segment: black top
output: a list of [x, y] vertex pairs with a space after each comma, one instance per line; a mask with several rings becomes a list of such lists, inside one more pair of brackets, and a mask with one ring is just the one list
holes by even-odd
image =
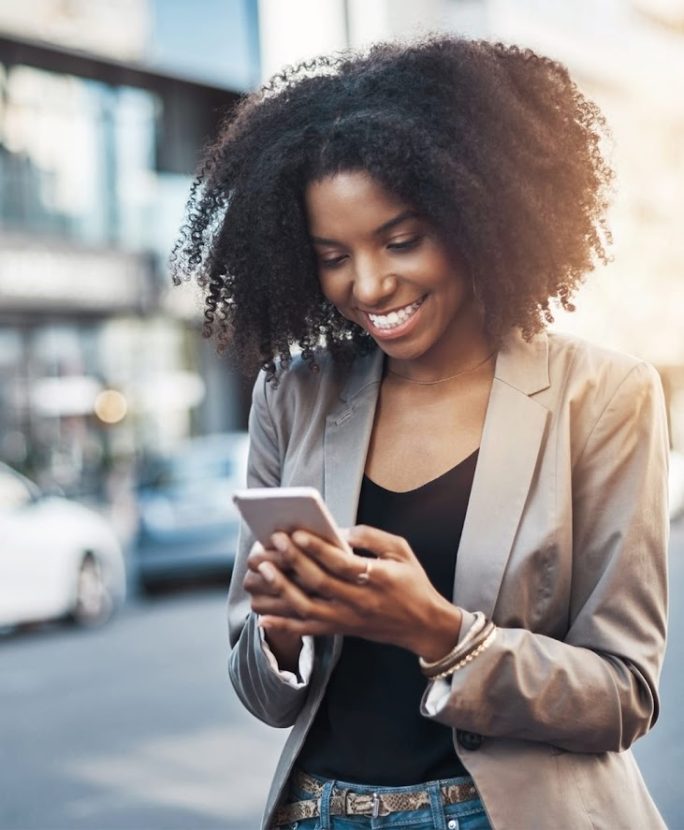
[[[451, 729], [421, 716], [419, 707], [427, 682], [420, 670], [416, 655], [401, 648], [354, 637], [345, 637], [340, 658], [332, 674], [326, 692], [298, 759], [298, 765], [307, 772], [338, 780], [382, 786], [402, 786], [468, 774], [453, 749]], [[406, 538], [436, 589], [448, 599], [452, 598], [456, 558], [477, 460], [477, 450], [454, 468], [417, 489], [398, 493], [384, 489], [364, 476], [360, 495], [357, 522], [377, 527]]]

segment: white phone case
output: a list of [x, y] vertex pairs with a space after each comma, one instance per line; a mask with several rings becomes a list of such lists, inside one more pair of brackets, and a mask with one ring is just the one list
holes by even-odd
[[233, 496], [233, 500], [257, 540], [265, 547], [272, 546], [271, 537], [275, 532], [282, 531], [289, 534], [297, 530], [307, 530], [327, 540], [352, 554], [350, 546], [342, 537], [336, 523], [318, 491], [311, 487], [277, 487], [275, 488], [254, 488], [236, 491]]

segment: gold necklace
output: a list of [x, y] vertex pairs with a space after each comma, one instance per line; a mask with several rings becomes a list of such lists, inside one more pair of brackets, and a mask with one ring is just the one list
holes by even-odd
[[434, 385], [446, 382], [455, 378], [461, 375], [475, 371], [489, 361], [497, 350], [495, 349], [480, 362], [474, 366], [460, 371], [448, 377], [432, 381], [421, 381], [410, 378], [393, 370], [388, 367], [388, 372], [409, 382], [419, 385]]

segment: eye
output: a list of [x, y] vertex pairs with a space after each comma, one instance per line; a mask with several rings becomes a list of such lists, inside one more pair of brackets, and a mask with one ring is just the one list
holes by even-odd
[[418, 246], [422, 240], [421, 236], [417, 235], [407, 239], [388, 243], [388, 249], [396, 251], [403, 251], [410, 250]]
[[346, 255], [330, 258], [320, 258], [319, 263], [322, 268], [333, 269], [339, 267], [344, 261], [347, 258]]

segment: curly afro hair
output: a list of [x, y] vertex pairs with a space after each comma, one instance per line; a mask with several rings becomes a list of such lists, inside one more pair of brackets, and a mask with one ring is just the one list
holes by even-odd
[[205, 292], [204, 337], [217, 337], [219, 352], [229, 347], [248, 372], [260, 365], [275, 380], [277, 358], [286, 369], [295, 343], [315, 369], [315, 349], [322, 345], [337, 362], [374, 347], [369, 334], [339, 314], [320, 292], [315, 255], [308, 234], [303, 191], [310, 182], [341, 171], [365, 170], [389, 191], [433, 221], [446, 242], [458, 249], [483, 309], [486, 332], [498, 343], [511, 327], [519, 327], [527, 340], [552, 321], [551, 300], [572, 311], [571, 296], [597, 261], [605, 262], [610, 237], [605, 220], [613, 174], [600, 149], [608, 130], [598, 107], [583, 96], [561, 64], [514, 46], [435, 35], [419, 42], [378, 44], [365, 53], [347, 53], [306, 61], [275, 76], [264, 87], [245, 98], [224, 122], [217, 140], [207, 149], [189, 196], [186, 219], [170, 258], [174, 283], [195, 275]]

